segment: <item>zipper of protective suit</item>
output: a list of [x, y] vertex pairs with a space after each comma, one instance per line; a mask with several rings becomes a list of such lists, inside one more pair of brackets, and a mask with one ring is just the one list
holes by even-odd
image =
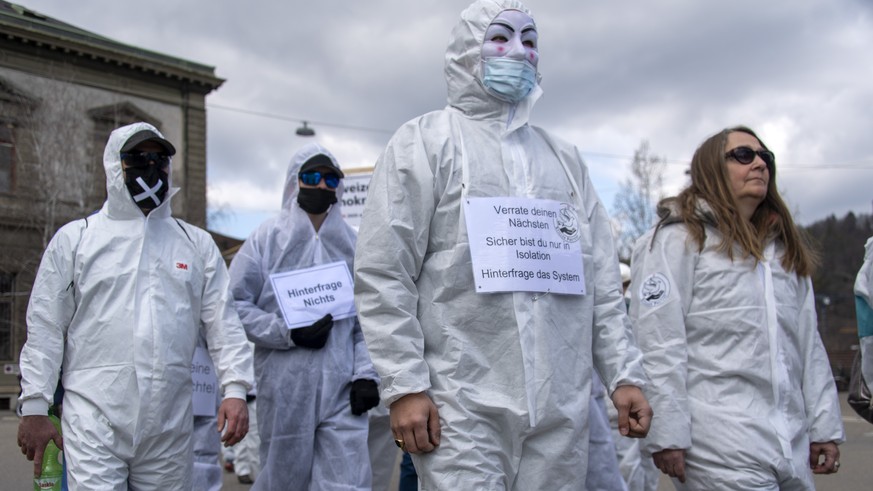
[[771, 422], [775, 428], [784, 458], [791, 460], [793, 453], [790, 442], [785, 436], [788, 432], [785, 426], [785, 422], [781, 410], [782, 398], [779, 391], [783, 381], [780, 370], [784, 368], [779, 362], [778, 319], [776, 308], [776, 302], [771, 264], [775, 255], [775, 245], [772, 241], [765, 249], [763, 260], [759, 262], [758, 266], [762, 272], [763, 279], [766, 321], [769, 344], [769, 350], [771, 377], [771, 381], [774, 409]]

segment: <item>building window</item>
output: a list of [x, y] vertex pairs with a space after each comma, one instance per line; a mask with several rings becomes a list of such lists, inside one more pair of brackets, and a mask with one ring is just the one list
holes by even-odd
[[14, 294], [15, 276], [9, 273], [0, 273], [0, 360], [11, 360], [15, 359], [13, 351], [13, 318], [12, 320]]
[[0, 124], [0, 193], [8, 193], [12, 191], [13, 185], [14, 157], [14, 148], [12, 136], [12, 129], [10, 125]]

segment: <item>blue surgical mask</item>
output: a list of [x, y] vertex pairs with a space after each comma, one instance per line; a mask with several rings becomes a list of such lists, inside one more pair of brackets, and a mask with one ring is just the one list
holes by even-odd
[[492, 57], [484, 60], [483, 67], [484, 72], [483, 83], [492, 95], [502, 100], [513, 103], [517, 103], [527, 96], [536, 84], [536, 70], [529, 62], [502, 57]]

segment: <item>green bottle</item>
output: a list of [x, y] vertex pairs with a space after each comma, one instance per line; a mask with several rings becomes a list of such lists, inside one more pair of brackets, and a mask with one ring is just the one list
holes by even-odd
[[[52, 439], [47, 444], [43, 457], [41, 476], [34, 479], [34, 491], [61, 491], [64, 472], [63, 464], [61, 458], [61, 452]], [[61, 429], [59, 420], [53, 413], [48, 416], [60, 434]]]

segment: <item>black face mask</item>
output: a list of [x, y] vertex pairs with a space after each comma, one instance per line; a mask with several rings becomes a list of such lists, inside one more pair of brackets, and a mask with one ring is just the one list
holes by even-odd
[[143, 209], [153, 209], [160, 205], [164, 200], [169, 187], [167, 180], [167, 176], [158, 165], [148, 165], [143, 167], [129, 167], [124, 170], [126, 187], [136, 203]]
[[332, 190], [315, 188], [301, 188], [296, 199], [301, 209], [308, 213], [316, 215], [324, 213], [329, 209], [331, 205], [337, 202], [336, 192]]

